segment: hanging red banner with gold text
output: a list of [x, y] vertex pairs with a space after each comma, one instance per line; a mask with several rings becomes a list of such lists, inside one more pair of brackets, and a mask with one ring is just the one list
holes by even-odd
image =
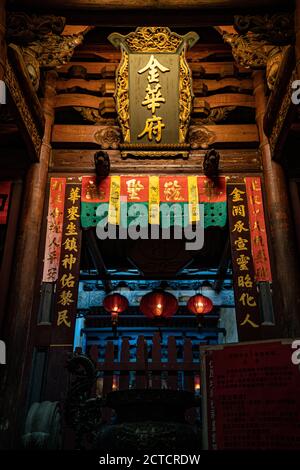
[[256, 340], [260, 338], [260, 317], [258, 299], [258, 292], [256, 287], [251, 249], [251, 239], [246, 189], [245, 183], [228, 183], [227, 188], [228, 210], [232, 259], [234, 282], [235, 306], [239, 341], [243, 341]]
[[71, 182], [67, 182], [66, 188], [64, 218], [62, 237], [62, 245], [57, 286], [55, 327], [52, 338], [52, 342], [57, 342], [61, 341], [65, 343], [73, 341], [74, 328], [76, 316], [78, 289], [78, 284], [80, 265], [80, 252], [81, 240], [80, 215], [81, 182], [72, 183], [73, 178], [70, 178]]
[[62, 233], [64, 209], [66, 178], [50, 178], [50, 188], [48, 212], [47, 223], [47, 229], [44, 256], [43, 282], [54, 282], [57, 280], [61, 249]]
[[11, 182], [5, 181], [1, 182], [0, 183], [0, 225], [5, 225], [7, 222], [9, 203], [11, 188]]
[[[185, 176], [179, 175], [158, 176], [154, 175], [147, 176], [133, 175], [114, 175], [103, 179], [98, 185], [94, 176], [82, 176], [82, 187], [81, 222], [83, 228], [95, 227], [108, 214], [107, 219], [108, 223], [125, 227], [135, 222], [132, 209], [137, 209], [144, 205], [145, 211], [139, 213], [137, 220], [141, 226], [148, 226], [148, 223], [160, 225], [164, 228], [166, 223], [163, 217], [164, 211], [167, 205], [171, 210], [175, 204], [180, 207], [183, 217], [177, 217], [171, 212], [170, 224], [185, 226], [198, 222], [200, 217], [200, 204], [204, 205], [204, 228], [212, 226], [225, 227], [227, 220], [226, 189], [226, 177], [220, 177], [213, 180], [206, 177], [194, 175]], [[98, 211], [102, 207], [108, 210]]]
[[272, 278], [271, 271], [269, 254], [266, 230], [261, 184], [260, 177], [247, 177], [245, 178], [247, 193], [247, 197], [249, 212], [251, 243], [254, 268], [255, 274], [255, 278], [257, 282], [272, 282]]

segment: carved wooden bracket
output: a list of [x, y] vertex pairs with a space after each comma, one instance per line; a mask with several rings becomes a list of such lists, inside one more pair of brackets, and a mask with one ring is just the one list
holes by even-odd
[[120, 144], [121, 138], [121, 134], [119, 129], [114, 127], [105, 127], [99, 131], [95, 133], [94, 137], [96, 141], [101, 147], [103, 149], [118, 149]]
[[29, 15], [23, 12], [11, 12], [7, 15], [6, 30], [6, 37], [8, 42], [24, 46], [41, 39], [46, 35], [50, 34], [59, 35], [62, 33], [65, 26], [66, 21], [64, 17], [51, 15], [34, 15], [36, 14]]
[[51, 15], [42, 16], [34, 15], [28, 15], [22, 12], [13, 12], [8, 16], [7, 35], [7, 40], [12, 43], [20, 46], [25, 63], [31, 80], [35, 90], [38, 89], [40, 81], [40, 68], [54, 68], [65, 64], [70, 60], [76, 47], [82, 43], [84, 37], [83, 33], [71, 35], [61, 35], [65, 26], [65, 18]]
[[205, 127], [204, 126], [198, 127], [192, 127], [194, 126], [190, 127], [189, 135], [189, 139], [190, 143], [192, 149], [206, 149], [212, 144], [216, 141], [216, 137], [214, 133]]
[[46, 36], [42, 39], [29, 44], [27, 47], [22, 47], [23, 56], [31, 79], [35, 90], [38, 90], [40, 79], [40, 68], [53, 68], [61, 66], [68, 62], [71, 58], [76, 47], [83, 42], [84, 34], [65, 36], [60, 36], [53, 34]]
[[227, 43], [231, 45], [234, 58], [239, 65], [247, 68], [256, 69], [266, 68], [267, 81], [268, 85], [271, 90], [274, 88], [275, 83], [285, 47], [275, 45], [265, 40], [261, 39], [260, 35], [249, 33], [247, 35], [243, 35], [228, 33], [224, 33], [223, 38]]
[[276, 14], [254, 15], [239, 15], [234, 17], [234, 26], [236, 31], [240, 34], [244, 35], [251, 32], [259, 36], [260, 40], [269, 42], [275, 45], [286, 45], [291, 44], [294, 40], [295, 33], [294, 30], [294, 17], [292, 13], [274, 13]]

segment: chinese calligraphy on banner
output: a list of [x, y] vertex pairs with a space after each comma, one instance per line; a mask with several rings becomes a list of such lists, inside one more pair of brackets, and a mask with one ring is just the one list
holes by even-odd
[[6, 181], [2, 181], [1, 183], [0, 181], [0, 224], [4, 226], [7, 222], [9, 203], [11, 188], [11, 182]]
[[65, 215], [63, 224], [61, 253], [57, 286], [56, 316], [55, 321], [56, 330], [55, 337], [60, 336], [58, 331], [63, 330], [61, 334], [64, 341], [69, 337], [72, 343], [74, 323], [75, 325], [78, 290], [78, 283], [80, 264], [80, 246], [81, 242], [80, 219], [80, 209], [81, 187], [81, 183], [67, 183], [66, 187], [65, 206]]
[[249, 210], [249, 214], [251, 242], [255, 276], [257, 282], [272, 282], [269, 254], [266, 230], [261, 183], [260, 177], [246, 177], [245, 179], [247, 191], [247, 198]]
[[252, 255], [251, 248], [251, 234], [248, 211], [246, 188], [245, 183], [229, 183], [227, 186], [229, 223], [234, 281], [235, 304], [239, 341], [245, 341], [253, 339], [259, 339], [260, 335], [259, 328], [261, 323], [259, 310], [258, 297], [258, 293], [255, 281]]
[[300, 377], [299, 368], [292, 363], [291, 359], [292, 349], [289, 340], [277, 340], [270, 342], [261, 342], [238, 345], [214, 346], [201, 348], [202, 395], [203, 409], [203, 448], [211, 450], [300, 449], [300, 393]]
[[46, 240], [44, 256], [43, 282], [55, 282], [58, 277], [58, 271], [60, 258], [64, 212], [66, 178], [51, 178], [50, 183], [49, 205], [48, 208], [47, 227]]

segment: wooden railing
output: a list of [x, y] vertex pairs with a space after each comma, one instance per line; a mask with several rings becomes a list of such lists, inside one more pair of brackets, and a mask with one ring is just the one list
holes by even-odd
[[132, 388], [141, 389], [151, 388], [156, 389], [165, 388], [175, 390], [186, 390], [192, 392], [200, 393], [200, 353], [199, 348], [193, 351], [192, 341], [188, 338], [183, 339], [179, 347], [174, 336], [169, 336], [166, 345], [162, 345], [160, 336], [157, 332], [150, 341], [141, 336], [138, 337], [134, 354], [132, 354], [129, 338], [123, 338], [118, 346], [112, 341], [107, 341], [105, 346], [104, 359], [99, 361], [99, 352], [97, 343], [90, 345], [87, 352], [91, 359], [96, 363], [99, 374], [96, 391], [97, 395], [106, 396], [109, 392], [117, 390], [127, 390]]

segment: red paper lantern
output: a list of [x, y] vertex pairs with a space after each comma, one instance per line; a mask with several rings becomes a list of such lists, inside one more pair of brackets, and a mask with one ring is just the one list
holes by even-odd
[[213, 304], [211, 300], [207, 297], [200, 294], [196, 294], [189, 299], [187, 306], [188, 310], [192, 313], [196, 315], [204, 315], [212, 311], [213, 307]]
[[161, 291], [154, 291], [143, 296], [141, 300], [140, 307], [141, 312], [146, 316], [151, 319], [158, 318], [169, 318], [173, 316], [176, 312], [178, 308], [178, 302], [175, 296], [167, 292]]
[[119, 314], [124, 312], [128, 307], [128, 302], [127, 298], [120, 294], [116, 293], [109, 295], [105, 297], [103, 302], [103, 306], [106, 311], [111, 314], [112, 325], [115, 332], [116, 332], [116, 328], [118, 323], [118, 316]]
[[116, 314], [123, 313], [128, 307], [128, 301], [126, 297], [118, 293], [114, 293], [109, 295], [104, 298], [103, 305], [104, 308], [107, 312]]

